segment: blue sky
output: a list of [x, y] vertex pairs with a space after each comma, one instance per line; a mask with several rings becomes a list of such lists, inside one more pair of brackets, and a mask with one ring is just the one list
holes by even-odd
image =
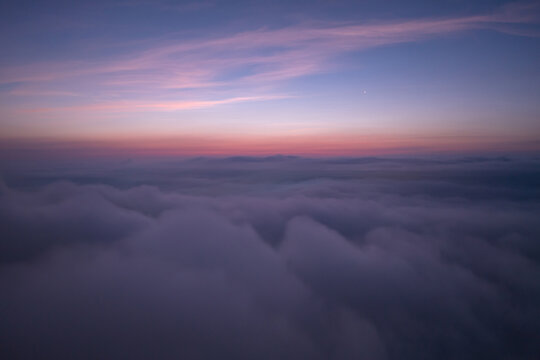
[[0, 104], [1, 140], [5, 142], [123, 142], [134, 151], [140, 143], [169, 152], [183, 153], [182, 143], [224, 141], [222, 148], [197, 147], [202, 152], [267, 152], [310, 153], [321, 147], [322, 141], [335, 153], [357, 153], [419, 147], [434, 150], [478, 149], [503, 151], [508, 143], [512, 149], [535, 150], [540, 134], [540, 47], [539, 6], [529, 2], [481, 1], [276, 1], [197, 1], [188, 2], [131, 0], [114, 2], [1, 2]]

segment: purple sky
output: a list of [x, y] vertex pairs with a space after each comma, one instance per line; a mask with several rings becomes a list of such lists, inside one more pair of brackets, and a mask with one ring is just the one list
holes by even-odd
[[0, 140], [2, 149], [55, 149], [108, 154], [250, 154], [283, 153], [322, 155], [441, 151], [497, 151], [538, 150], [540, 135], [540, 48], [539, 7], [531, 2], [477, 1], [441, 1], [436, 6], [428, 1], [342, 1], [242, 2], [214, 1], [186, 2], [130, 0], [117, 2], [5, 1], [1, 4], [0, 107]]

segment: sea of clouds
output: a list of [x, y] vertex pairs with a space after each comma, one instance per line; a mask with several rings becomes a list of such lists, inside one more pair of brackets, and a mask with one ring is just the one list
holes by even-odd
[[468, 158], [393, 159], [361, 158], [312, 159], [277, 156], [264, 158], [238, 157], [222, 159], [204, 158], [182, 160], [66, 162], [32, 165], [4, 164], [0, 189], [0, 353], [1, 359], [535, 359], [540, 358], [540, 158]]

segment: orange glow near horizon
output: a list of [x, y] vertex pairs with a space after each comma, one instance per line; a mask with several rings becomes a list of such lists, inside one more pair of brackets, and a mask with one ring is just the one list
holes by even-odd
[[475, 152], [490, 151], [538, 151], [538, 143], [522, 138], [444, 136], [405, 136], [328, 134], [330, 135], [242, 136], [192, 136], [128, 137], [110, 137], [67, 139], [9, 139], [0, 141], [0, 149], [9, 156], [24, 157], [45, 154], [61, 158], [68, 158], [74, 156], [104, 157], [147, 156], [155, 157], [166, 156], [188, 157], [193, 156], [222, 156], [239, 155], [262, 156], [280, 154], [321, 157], [330, 156], [363, 156], [405, 154]]

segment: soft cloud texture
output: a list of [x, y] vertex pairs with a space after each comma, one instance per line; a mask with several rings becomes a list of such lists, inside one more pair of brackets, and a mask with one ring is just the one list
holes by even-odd
[[1, 347], [2, 358], [108, 359], [167, 358], [202, 359], [214, 358], [407, 359], [430, 358], [452, 359], [507, 358], [533, 359], [539, 354], [540, 312], [540, 275], [538, 159], [475, 158], [457, 159], [308, 159], [280, 156], [264, 158], [195, 159], [182, 161], [73, 164], [57, 164], [54, 170], [36, 167], [6, 166], [0, 200], [0, 283]]
[[[24, 106], [23, 113], [62, 112], [78, 110], [128, 112], [200, 109], [254, 98], [269, 100], [295, 95], [276, 92], [276, 86], [286, 80], [329, 71], [333, 68], [336, 57], [348, 53], [382, 46], [420, 41], [465, 31], [485, 29], [522, 36], [536, 37], [540, 34], [528, 32], [522, 26], [537, 23], [537, 7], [530, 4], [513, 4], [485, 14], [439, 18], [426, 18], [380, 21], [345, 22], [341, 21], [309, 22], [277, 28], [265, 27], [226, 34], [207, 34], [186, 39], [178, 33], [156, 39], [147, 39], [128, 44], [117, 43], [103, 45], [117, 50], [111, 54], [91, 59], [71, 59], [4, 66], [0, 71], [0, 84], [13, 84], [7, 94], [13, 97], [25, 97], [32, 101], [38, 96], [41, 104], [47, 97], [68, 99], [70, 103], [59, 106]], [[56, 101], [44, 101], [53, 105]]]

